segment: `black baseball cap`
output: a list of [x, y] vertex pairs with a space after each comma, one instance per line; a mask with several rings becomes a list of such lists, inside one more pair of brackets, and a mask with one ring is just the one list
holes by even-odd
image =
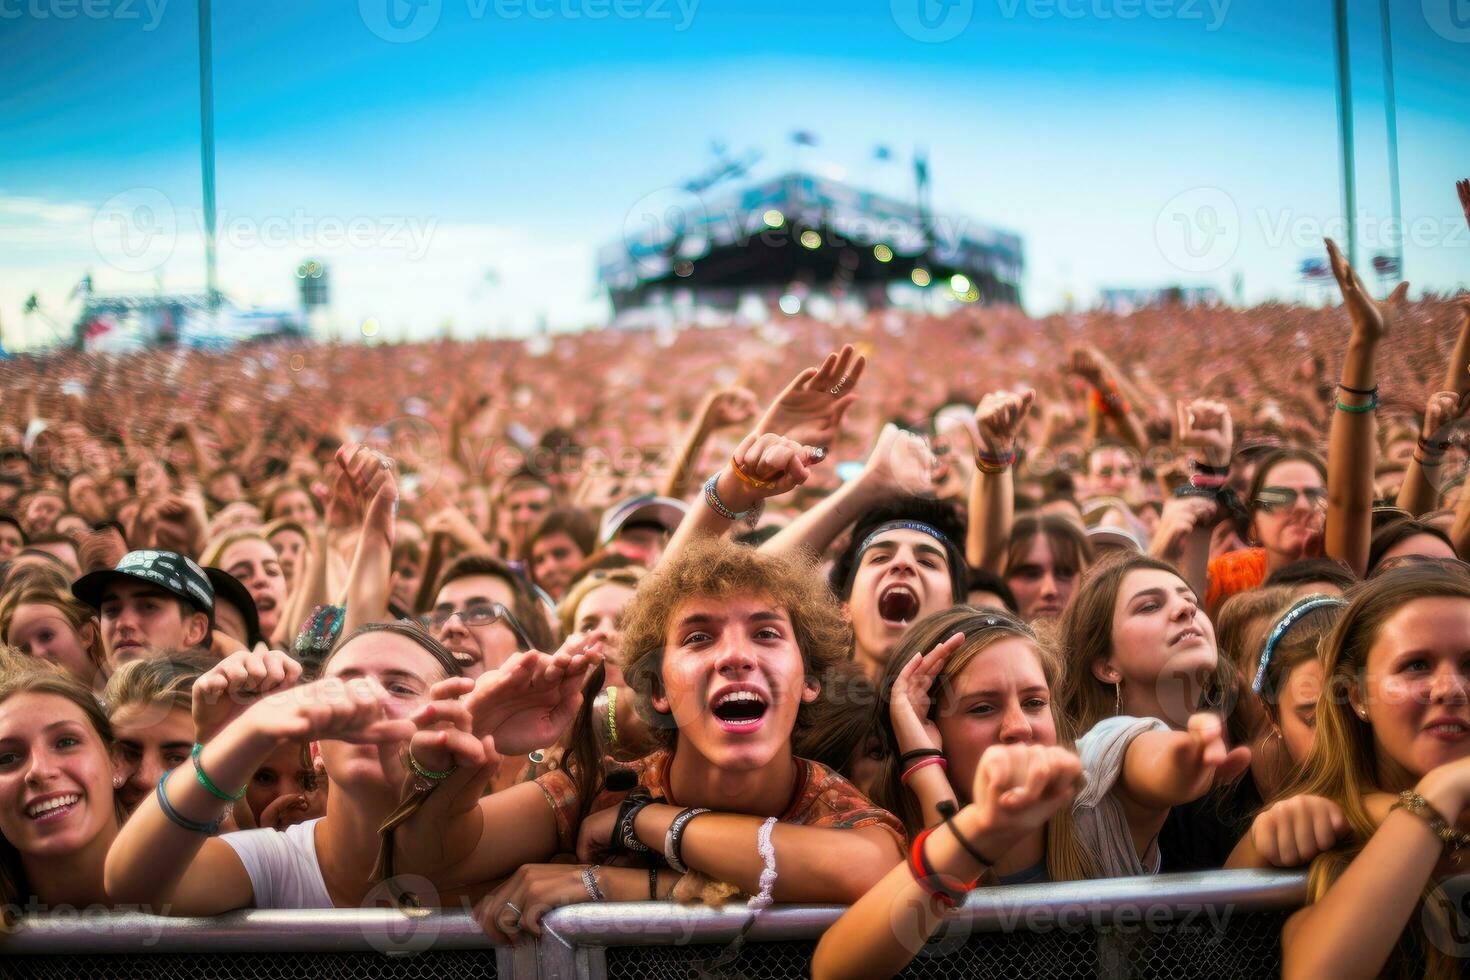
[[128, 578], [156, 586], [184, 600], [209, 617], [211, 628], [213, 623], [214, 589], [205, 571], [193, 560], [176, 552], [155, 550], [136, 550], [125, 554], [114, 569], [96, 571], [83, 576], [72, 584], [72, 592], [76, 597], [94, 608], [100, 608], [103, 593], [107, 583], [120, 578]]
[[252, 596], [244, 585], [230, 573], [220, 568], [205, 566], [203, 570], [211, 583], [216, 601], [226, 602], [238, 609], [244, 622], [246, 636], [237, 638], [244, 642], [247, 647], [253, 649], [262, 639], [258, 611]]

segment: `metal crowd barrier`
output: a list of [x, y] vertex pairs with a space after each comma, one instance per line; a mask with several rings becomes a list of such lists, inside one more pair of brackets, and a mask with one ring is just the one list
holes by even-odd
[[[844, 911], [840, 906], [776, 906], [762, 913], [737, 950], [731, 945], [749, 919], [740, 903], [717, 910], [652, 903], [586, 904], [559, 909], [545, 918], [540, 942], [494, 947], [465, 910], [410, 915], [386, 909], [241, 912], [215, 918], [172, 918], [117, 912], [26, 917], [12, 936], [0, 938], [0, 975], [8, 979], [150, 977], [166, 980], [240, 980], [246, 978], [385, 980], [500, 977], [587, 980], [713, 977], [781, 980], [809, 976], [812, 951], [822, 932]], [[1279, 928], [1305, 895], [1305, 875], [1287, 872], [1217, 871], [1209, 872], [976, 890], [901, 976], [907, 978], [1008, 977], [1248, 978], [1280, 975]], [[895, 929], [909, 927], [901, 913], [892, 920]]]

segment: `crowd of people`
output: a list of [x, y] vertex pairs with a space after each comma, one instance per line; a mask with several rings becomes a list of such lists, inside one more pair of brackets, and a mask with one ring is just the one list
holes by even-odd
[[815, 952], [816, 977], [896, 973], [971, 889], [1221, 868], [1310, 868], [1308, 901], [1281, 934], [1287, 975], [1457, 974], [1461, 964], [1425, 932], [1447, 905], [1426, 901], [1470, 846], [1470, 553], [1467, 452], [1456, 423], [1470, 407], [1470, 298], [1376, 299], [1329, 242], [1341, 305], [1154, 309], [1030, 319], [1016, 309], [967, 307], [945, 317], [882, 310], [843, 325], [792, 318], [764, 326], [396, 345], [261, 345], [224, 352], [161, 350], [105, 358], [74, 353], [0, 363], [0, 892], [6, 921], [64, 906], [135, 906], [168, 915], [361, 906], [385, 891], [402, 907], [470, 906], [490, 936], [509, 943], [538, 935], [547, 912], [577, 902], [743, 903], [752, 921], [771, 903], [848, 903]]

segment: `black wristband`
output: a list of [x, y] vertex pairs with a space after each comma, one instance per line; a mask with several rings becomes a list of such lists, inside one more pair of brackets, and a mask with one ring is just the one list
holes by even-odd
[[984, 855], [970, 843], [953, 822], [953, 818], [958, 809], [953, 801], [946, 800], [936, 805], [945, 824], [962, 847], [973, 859], [986, 868], [994, 868], [995, 862]]
[[639, 812], [654, 801], [646, 789], [640, 788], [629, 793], [620, 804], [612, 841], [610, 843], [612, 851], [620, 853], [648, 853], [653, 850], [638, 838], [634, 829], [634, 823]]
[[901, 768], [905, 767], [909, 762], [922, 758], [934, 757], [943, 758], [945, 753], [940, 749], [934, 748], [921, 748], [906, 752], [900, 755], [898, 759], [898, 763]]
[[1361, 389], [1348, 386], [1339, 382], [1337, 387], [1348, 393], [1365, 397], [1370, 396], [1376, 396], [1379, 390], [1377, 386], [1370, 389]]
[[1231, 467], [1228, 463], [1223, 466], [1215, 466], [1193, 459], [1192, 464], [1193, 469], [1196, 474], [1207, 476], [1228, 476]]

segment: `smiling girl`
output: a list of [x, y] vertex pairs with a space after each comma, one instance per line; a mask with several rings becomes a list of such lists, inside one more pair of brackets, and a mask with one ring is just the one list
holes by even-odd
[[44, 907], [85, 906], [106, 901], [102, 865], [122, 819], [113, 793], [121, 778], [111, 753], [111, 728], [92, 692], [59, 669], [0, 652], [0, 895], [4, 924], [8, 925], [19, 908], [33, 902]]

